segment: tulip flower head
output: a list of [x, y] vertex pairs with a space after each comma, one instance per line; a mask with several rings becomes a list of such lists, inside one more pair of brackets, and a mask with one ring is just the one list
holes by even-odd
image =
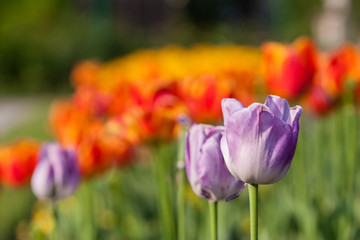
[[312, 84], [314, 75], [317, 67], [316, 64], [317, 52], [311, 40], [307, 38], [298, 38], [292, 45], [270, 42], [264, 43], [261, 48], [264, 56], [265, 79], [266, 79], [268, 89], [270, 93], [277, 94], [283, 97], [294, 99], [298, 97]]
[[0, 146], [0, 168], [1, 174], [0, 182], [11, 187], [23, 186], [28, 184], [36, 165], [38, 157], [39, 147], [39, 143], [33, 140], [29, 139], [23, 139], [19, 141], [8, 145]]
[[195, 194], [212, 202], [226, 199], [228, 201], [237, 197], [245, 186], [245, 183], [233, 177], [226, 167], [220, 148], [220, 141], [223, 134], [223, 127], [218, 126], [218, 127], [202, 124], [194, 124], [187, 132], [186, 140], [185, 163], [186, 172], [188, 179]]
[[63, 149], [58, 143], [47, 143], [42, 146], [38, 163], [33, 174], [31, 181], [31, 187], [34, 194], [40, 199], [47, 199], [58, 200], [70, 196], [76, 189], [78, 185], [80, 177], [80, 172], [77, 163], [76, 153], [70, 149]]
[[226, 165], [231, 173], [237, 178], [249, 184], [269, 184], [277, 182], [285, 176], [290, 166], [296, 147], [299, 129], [299, 118], [303, 109], [299, 106], [291, 108], [286, 100], [277, 96], [271, 95], [267, 97], [265, 104], [254, 103], [246, 108], [238, 101], [234, 99], [223, 99], [222, 103], [225, 131], [223, 138], [221, 140], [221, 148], [225, 161]]

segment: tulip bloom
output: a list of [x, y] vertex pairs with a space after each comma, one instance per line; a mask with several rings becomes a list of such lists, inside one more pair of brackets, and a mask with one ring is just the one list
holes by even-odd
[[298, 137], [299, 125], [299, 120], [302, 110], [300, 106], [290, 108], [287, 101], [277, 96], [271, 95], [267, 97], [265, 104], [254, 103], [246, 108], [238, 101], [234, 99], [222, 99], [222, 106], [224, 118], [225, 133], [221, 141], [221, 148], [225, 161], [226, 165], [231, 173], [240, 180], [250, 184], [270, 184], [279, 181], [287, 172], [290, 166], [296, 147]]
[[12, 187], [23, 186], [28, 184], [37, 162], [39, 147], [39, 143], [33, 140], [28, 139], [24, 139], [15, 143], [8, 145], [0, 147], [0, 179], [3, 184], [7, 185]]
[[345, 44], [331, 54], [328, 59], [328, 65], [326, 69], [333, 78], [334, 82], [335, 82], [335, 86], [339, 94], [342, 92], [344, 83], [346, 80], [350, 79], [354, 81], [360, 81], [360, 59], [359, 54], [355, 46], [351, 44]]
[[246, 184], [232, 176], [226, 167], [220, 148], [220, 141], [223, 134], [223, 127], [215, 127], [210, 125], [200, 124], [195, 124], [187, 131], [186, 142], [185, 161], [186, 173], [193, 190], [199, 197], [207, 199], [212, 202], [226, 199], [227, 200], [231, 200], [237, 197]]
[[49, 199], [56, 200], [68, 197], [75, 191], [78, 185], [80, 177], [80, 173], [78, 168], [76, 155], [74, 151], [69, 149], [63, 149], [58, 143], [48, 143], [43, 145], [40, 153], [39, 160], [32, 177], [31, 182], [31, 187], [34, 194], [40, 199]]
[[300, 38], [291, 45], [287, 45], [278, 43], [270, 42], [263, 44], [261, 48], [263, 53], [264, 59], [265, 76], [268, 89], [270, 93], [279, 95], [286, 98], [296, 98], [311, 86], [316, 69], [316, 63], [317, 53], [310, 39], [304, 38]]

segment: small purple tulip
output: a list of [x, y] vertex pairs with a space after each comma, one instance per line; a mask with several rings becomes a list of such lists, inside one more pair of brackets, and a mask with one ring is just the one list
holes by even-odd
[[57, 200], [68, 197], [73, 194], [77, 187], [80, 179], [80, 172], [77, 163], [77, 159], [75, 151], [71, 149], [65, 149], [56, 143], [47, 143], [42, 146], [39, 157], [39, 160], [31, 179], [31, 187], [34, 194], [40, 199], [48, 199]]
[[228, 201], [238, 197], [238, 196], [245, 186], [245, 183], [233, 177], [226, 167], [220, 148], [220, 141], [223, 135], [224, 128], [221, 126], [215, 127], [210, 125], [200, 124], [194, 124], [188, 131], [186, 137], [185, 166], [187, 176], [193, 190], [199, 197], [207, 199], [213, 202], [226, 199]]
[[246, 108], [238, 101], [234, 99], [222, 99], [222, 106], [225, 129], [225, 134], [221, 141], [221, 149], [227, 166], [230, 172], [237, 178], [247, 183], [254, 184], [269, 184], [277, 182], [284, 177], [290, 167], [292, 159], [294, 155], [297, 143], [299, 128], [299, 120], [302, 110], [301, 106], [290, 108], [288, 102], [284, 99], [277, 96], [269, 95], [264, 104], [254, 103]]

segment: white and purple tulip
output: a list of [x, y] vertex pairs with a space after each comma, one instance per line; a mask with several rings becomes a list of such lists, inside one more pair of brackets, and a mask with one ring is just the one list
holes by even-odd
[[220, 149], [220, 141], [223, 135], [224, 129], [222, 126], [214, 126], [202, 124], [193, 124], [187, 133], [186, 138], [185, 165], [187, 177], [195, 194], [212, 202], [226, 199], [228, 201], [238, 197], [245, 186], [244, 182], [240, 181], [231, 175], [226, 166]]
[[80, 174], [75, 151], [71, 149], [65, 149], [56, 143], [45, 143], [41, 148], [39, 156], [39, 160], [32, 176], [31, 181], [31, 187], [35, 196], [40, 199], [48, 199], [57, 200], [68, 197], [73, 194], [77, 187], [80, 179]]
[[269, 184], [277, 182], [284, 177], [290, 167], [295, 151], [297, 143], [299, 130], [299, 120], [302, 110], [301, 106], [290, 108], [288, 102], [284, 99], [273, 95], [269, 95], [264, 104], [254, 103], [246, 108], [237, 100], [228, 98], [222, 100], [222, 106], [225, 128], [225, 132], [221, 142], [221, 149], [227, 166], [230, 172], [238, 179], [250, 184]]

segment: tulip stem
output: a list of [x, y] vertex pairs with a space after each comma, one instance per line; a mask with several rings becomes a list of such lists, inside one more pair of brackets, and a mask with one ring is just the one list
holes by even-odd
[[177, 180], [179, 181], [178, 186], [177, 203], [178, 207], [177, 205], [178, 229], [178, 233], [177, 231], [178, 236], [178, 240], [185, 240], [185, 198], [184, 194], [185, 188], [185, 178], [184, 169], [179, 169], [178, 175], [178, 179]]
[[156, 183], [158, 190], [159, 197], [158, 202], [158, 206], [161, 234], [161, 238], [165, 240], [170, 239], [176, 239], [176, 226], [175, 221], [176, 221], [173, 210], [172, 194], [171, 189], [171, 185], [170, 168], [168, 156], [169, 156], [169, 152], [165, 152], [170, 149], [164, 149], [170, 146], [156, 146], [155, 151], [154, 168], [155, 166]]
[[54, 226], [51, 238], [53, 240], [58, 240], [59, 238], [59, 216], [57, 206], [56, 206], [57, 204], [55, 200], [54, 199], [51, 203], [52, 211], [53, 212]]
[[211, 236], [211, 240], [217, 240], [217, 202], [211, 202], [209, 201], [210, 219]]
[[258, 185], [256, 184], [248, 184], [249, 192], [250, 212], [250, 239], [253, 240], [257, 240], [258, 238]]
[[185, 193], [184, 195], [185, 187], [185, 169], [184, 171], [185, 164], [184, 160], [185, 148], [185, 139], [186, 129], [184, 126], [182, 129], [180, 138], [178, 144], [178, 161], [177, 165], [178, 170], [176, 179], [177, 185], [177, 219], [178, 217], [177, 228], [178, 240], [185, 240]]

